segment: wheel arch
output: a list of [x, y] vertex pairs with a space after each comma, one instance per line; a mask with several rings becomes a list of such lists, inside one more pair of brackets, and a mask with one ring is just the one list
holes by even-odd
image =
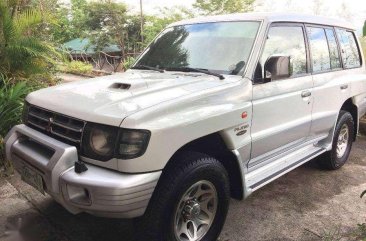
[[350, 113], [352, 115], [354, 122], [354, 135], [353, 140], [355, 141], [356, 139], [359, 127], [358, 106], [354, 104], [353, 99], [354, 98], [348, 98], [343, 104], [340, 110], [346, 111]]
[[187, 152], [191, 151], [203, 153], [213, 157], [220, 161], [225, 168], [229, 175], [230, 191], [231, 197], [238, 200], [242, 200], [244, 197], [243, 180], [242, 173], [240, 167], [239, 161], [234, 153], [230, 150], [228, 148], [224, 140], [218, 132], [213, 133], [191, 141], [180, 148], [179, 148], [169, 160], [163, 171], [169, 168], [176, 161], [175, 157], [179, 154], [183, 152]]

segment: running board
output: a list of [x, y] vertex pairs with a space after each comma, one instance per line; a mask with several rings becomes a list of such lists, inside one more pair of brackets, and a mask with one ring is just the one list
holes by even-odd
[[245, 182], [249, 192], [254, 191], [262, 187], [272, 181], [291, 171], [292, 170], [325, 152], [327, 152], [325, 148], [316, 147], [312, 144], [291, 153], [291, 154], [278, 159], [269, 164], [263, 166], [250, 172], [245, 175]]

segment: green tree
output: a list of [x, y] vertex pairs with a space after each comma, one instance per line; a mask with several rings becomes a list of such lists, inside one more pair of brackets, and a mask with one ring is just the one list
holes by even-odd
[[253, 4], [255, 0], [196, 0], [196, 3], [193, 4], [193, 6], [204, 14], [206, 15], [221, 14], [233, 13], [244, 12], [248, 12], [253, 10]]
[[52, 18], [55, 23], [49, 26], [50, 30], [50, 34], [52, 37], [52, 41], [62, 44], [73, 39], [81, 37], [86, 33], [87, 28], [85, 24], [86, 20], [86, 9], [88, 5], [86, 0], [71, 0], [71, 7], [68, 7], [62, 4], [63, 3], [56, 2], [53, 7]]
[[18, 11], [18, 2], [14, 0], [12, 1], [0, 1], [0, 74], [20, 78], [26, 78], [33, 74], [42, 73], [46, 72], [52, 63], [54, 63], [54, 57], [59, 56], [54, 47], [50, 44], [37, 38], [35, 33], [38, 27], [47, 16], [39, 10], [30, 9], [26, 9], [22, 11]]
[[366, 21], [364, 22], [363, 31], [363, 36], [366, 37]]
[[90, 38], [92, 44], [96, 45], [96, 51], [102, 50], [106, 45], [113, 43], [117, 43], [120, 47], [122, 51], [122, 56], [125, 56], [125, 45], [128, 34], [127, 21], [127, 6], [122, 3], [117, 3], [107, 0], [102, 1], [89, 3], [86, 8], [86, 18], [85, 25], [87, 29], [86, 36]]

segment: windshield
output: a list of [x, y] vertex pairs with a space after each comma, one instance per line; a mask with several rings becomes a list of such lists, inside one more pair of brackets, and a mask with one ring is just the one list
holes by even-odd
[[242, 71], [249, 57], [259, 26], [259, 22], [247, 21], [249, 22], [227, 22], [205, 23], [177, 26], [165, 29], [152, 43], [143, 53], [134, 66], [148, 66], [168, 70], [178, 70], [187, 67], [206, 70], [221, 74], [237, 75]]

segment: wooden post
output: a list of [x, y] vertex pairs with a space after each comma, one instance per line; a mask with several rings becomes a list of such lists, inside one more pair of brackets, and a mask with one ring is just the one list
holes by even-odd
[[142, 0], [140, 0], [140, 13], [141, 29], [141, 34], [140, 32], [141, 36], [141, 41], [143, 45], [144, 40], [143, 31], [144, 25], [143, 10], [142, 4]]

